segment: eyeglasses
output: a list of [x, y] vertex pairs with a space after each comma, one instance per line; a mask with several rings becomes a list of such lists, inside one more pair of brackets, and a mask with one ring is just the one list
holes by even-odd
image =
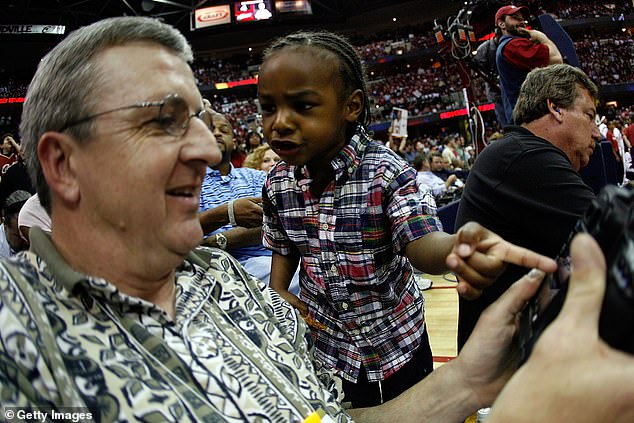
[[62, 132], [71, 127], [79, 124], [84, 123], [101, 116], [118, 111], [136, 108], [159, 107], [158, 117], [154, 121], [158, 123], [163, 131], [168, 134], [177, 137], [183, 136], [187, 131], [191, 118], [195, 117], [200, 119], [205, 123], [208, 128], [212, 127], [212, 120], [208, 111], [203, 108], [199, 111], [195, 113], [189, 113], [189, 107], [186, 101], [177, 94], [168, 94], [161, 101], [143, 102], [129, 106], [125, 106], [102, 112], [73, 121], [64, 125], [58, 132]]

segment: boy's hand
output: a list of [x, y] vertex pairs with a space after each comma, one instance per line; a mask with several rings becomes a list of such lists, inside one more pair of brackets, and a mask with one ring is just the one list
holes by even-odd
[[475, 222], [468, 222], [458, 230], [452, 251], [446, 258], [446, 266], [457, 275], [459, 283], [457, 288], [459, 295], [467, 299], [474, 299], [480, 296], [483, 289], [492, 284], [505, 268], [506, 262], [529, 268], [537, 268], [545, 272], [554, 272], [557, 267], [556, 262], [552, 259], [522, 247], [517, 246], [504, 240], [499, 236]]

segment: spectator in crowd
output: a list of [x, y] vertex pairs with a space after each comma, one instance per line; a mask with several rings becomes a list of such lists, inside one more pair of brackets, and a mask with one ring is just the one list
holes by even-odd
[[513, 109], [515, 105], [521, 85], [529, 71], [538, 67], [542, 67], [552, 64], [563, 63], [562, 57], [556, 45], [541, 31], [526, 29], [526, 15], [528, 11], [527, 7], [502, 6], [496, 13], [495, 18], [496, 25], [502, 33], [496, 55], [496, 62], [501, 85], [502, 97], [506, 121], [512, 123]]
[[247, 156], [243, 164], [244, 167], [260, 170], [267, 172], [280, 160], [279, 156], [273, 151], [268, 143], [259, 146], [251, 153]]
[[3, 142], [2, 147], [2, 151], [0, 154], [0, 205], [7, 199], [9, 195], [17, 191], [22, 191], [33, 192], [33, 188], [26, 169], [20, 145], [9, 132], [2, 137]]
[[28, 192], [23, 190], [17, 190], [10, 194], [3, 202], [2, 209], [2, 224], [0, 230], [0, 257], [9, 257], [14, 255], [19, 252], [28, 248], [28, 239], [23, 237], [18, 227], [18, 215], [21, 209], [27, 200], [32, 195]]
[[[522, 87], [514, 113], [515, 121], [521, 126], [509, 126], [504, 138], [486, 147], [478, 157], [467, 180], [455, 224], [462, 225], [470, 221], [476, 221], [515, 243], [554, 258], [558, 254], [577, 220], [584, 212], [594, 197], [593, 191], [583, 181], [577, 172], [588, 163], [597, 142], [601, 137], [595, 123], [597, 87], [580, 69], [561, 64], [533, 70], [527, 77]], [[493, 286], [475, 301], [459, 300], [458, 344], [462, 347], [473, 329], [480, 313], [509, 287], [515, 276], [522, 273], [521, 269], [510, 265]]]
[[[445, 181], [452, 179], [452, 184], [458, 188], [464, 187], [464, 182], [460, 177], [463, 173], [458, 173], [451, 168], [451, 164], [450, 160], [445, 158], [441, 152], [435, 150], [430, 153], [430, 168], [433, 174]], [[450, 177], [455, 176], [455, 179]]]
[[254, 130], [252, 130], [247, 133], [246, 139], [245, 148], [246, 153], [248, 154], [254, 151], [258, 147], [264, 143], [264, 141], [260, 133]]
[[[263, 114], [264, 136], [283, 160], [269, 173], [263, 193], [264, 223], [264, 245], [273, 250], [271, 285], [313, 325], [317, 360], [334, 369], [344, 378], [343, 387], [346, 400], [358, 407], [380, 404], [394, 398], [433, 371], [431, 351], [424, 322], [423, 297], [414, 279], [412, 266], [429, 273], [440, 273], [449, 267], [461, 277], [484, 283], [502, 268], [493, 246], [502, 240], [478, 225], [462, 228], [454, 235], [442, 233], [433, 205], [417, 191], [414, 170], [385, 146], [369, 138], [365, 130], [370, 114], [365, 73], [356, 52], [345, 38], [330, 32], [299, 32], [277, 40], [266, 50], [260, 71], [258, 91]], [[469, 233], [479, 233], [477, 242], [464, 244], [465, 252], [475, 250], [487, 257], [486, 262], [470, 260], [457, 268], [451, 258]], [[301, 259], [300, 298], [288, 292], [291, 276]]]
[[627, 140], [628, 143], [631, 151], [634, 146], [634, 119], [631, 117], [627, 119], [627, 124], [623, 131], [624, 140]]
[[[480, 406], [491, 403], [511, 374], [516, 351], [512, 344], [521, 307], [535, 292], [542, 277], [537, 270], [522, 278], [495, 306], [491, 307], [461, 355], [400, 397], [379, 407], [344, 411], [331, 376], [315, 367], [306, 338], [306, 324], [272, 291], [247, 275], [233, 258], [218, 249], [203, 249], [190, 253], [203, 237], [197, 215], [197, 194], [207, 165], [220, 160], [193, 76], [187, 65], [192, 55], [184, 38], [170, 27], [144, 17], [122, 17], [96, 23], [69, 35], [42, 60], [25, 100], [22, 130], [30, 171], [37, 182], [38, 192], [54, 223], [50, 237], [38, 228], [32, 228], [32, 249], [2, 263], [0, 294], [0, 375], [3, 406], [25, 409], [74, 407], [88, 412], [94, 421], [254, 421], [264, 418], [280, 421], [326, 420], [341, 421], [461, 421]], [[621, 395], [593, 391], [592, 397], [604, 407], [581, 405], [580, 414], [617, 409], [621, 416], [607, 415], [612, 422], [617, 416], [630, 420], [631, 377], [631, 360], [621, 356], [583, 380], [618, 389]], [[571, 287], [596, 283], [594, 307], [582, 307], [598, 320], [603, 268], [597, 263], [597, 273], [582, 272], [584, 260], [598, 259], [597, 247], [587, 242], [575, 256]], [[600, 360], [586, 355], [601, 346], [595, 327], [556, 327], [551, 332], [561, 338], [586, 336], [584, 359]], [[499, 252], [504, 256], [522, 255], [530, 267], [543, 259], [512, 247]], [[539, 379], [550, 360], [536, 354], [529, 362]], [[570, 302], [588, 301], [587, 289], [570, 289]], [[569, 306], [562, 313], [560, 321], [577, 317]], [[517, 400], [508, 398], [497, 405], [503, 411]], [[553, 382], [539, 386], [548, 393], [560, 386]], [[551, 400], [529, 396], [532, 406]], [[603, 345], [601, 352], [615, 358], [617, 354]], [[544, 420], [556, 421], [552, 408]], [[48, 101], [64, 106], [54, 111]], [[559, 407], [579, 405], [570, 400]], [[120, 172], [110, 172], [115, 161]], [[588, 362], [572, 358], [577, 366]], [[93, 78], [96, 71], [108, 78]]]
[[10, 166], [17, 162], [21, 157], [21, 149], [19, 144], [15, 140], [13, 135], [9, 133], [2, 135], [2, 145], [0, 155], [0, 174], [4, 175]]
[[[248, 228], [238, 226], [237, 222], [231, 221], [231, 215], [235, 213], [235, 200], [247, 197], [260, 197], [266, 176], [266, 172], [243, 167], [235, 168], [230, 161], [233, 149], [235, 145], [232, 126], [224, 115], [217, 113], [208, 108], [213, 120], [213, 132], [222, 155], [221, 162], [212, 167], [207, 168], [200, 195], [200, 212], [204, 212], [227, 204], [227, 212], [229, 216], [229, 223], [207, 234], [203, 245], [219, 248], [227, 251], [240, 262], [247, 271], [265, 284], [269, 283], [271, 267], [271, 251], [262, 246], [262, 224]], [[298, 276], [296, 273], [292, 286], [293, 292], [298, 293]], [[203, 229], [206, 229], [203, 217]]]
[[465, 172], [471, 167], [472, 161], [472, 157], [473, 147], [470, 145], [466, 145], [466, 141], [464, 136], [457, 134], [455, 138], [456, 140], [456, 145], [455, 149], [459, 158], [463, 163]]
[[405, 141], [404, 146], [402, 141], [399, 147], [399, 152], [404, 159], [407, 163], [412, 164], [414, 159], [417, 154], [414, 148], [414, 144], [405, 137], [404, 139]]
[[442, 157], [450, 163], [451, 169], [459, 170], [465, 168], [465, 163], [463, 159], [460, 155], [458, 151], [458, 141], [459, 135], [455, 134], [446, 138], [444, 148], [442, 152]]
[[617, 118], [612, 121], [613, 127], [613, 136], [618, 148], [618, 152], [620, 168], [618, 170], [618, 174], [622, 177], [619, 179], [621, 185], [626, 184], [629, 182], [626, 174], [627, 166], [625, 158], [626, 158], [626, 153], [630, 150], [631, 146], [628, 138], [624, 136], [622, 128], [622, 124], [619, 118]]
[[609, 141], [612, 147], [612, 153], [616, 162], [617, 181], [622, 181], [625, 175], [625, 172], [623, 162], [624, 145], [622, 137], [619, 131], [616, 127], [615, 121], [611, 120], [604, 126], [604, 130], [600, 129], [602, 136], [608, 141]]
[[36, 226], [49, 233], [52, 232], [51, 221], [50, 216], [40, 203], [38, 194], [36, 193], [27, 200], [20, 210], [18, 217], [18, 227], [20, 232], [24, 239], [29, 240], [29, 235], [31, 227]]
[[442, 197], [453, 187], [458, 190], [460, 188], [453, 186], [457, 179], [455, 174], [450, 175], [445, 181], [431, 171], [429, 160], [429, 156], [418, 154], [414, 160], [413, 166], [417, 171], [416, 181], [419, 191], [422, 192], [429, 190], [435, 198], [437, 200]]
[[246, 135], [244, 143], [237, 145], [233, 152], [231, 161], [234, 167], [239, 167], [243, 166], [244, 161], [248, 155], [252, 153], [258, 146], [262, 145], [263, 140], [260, 134], [256, 131], [250, 130]]

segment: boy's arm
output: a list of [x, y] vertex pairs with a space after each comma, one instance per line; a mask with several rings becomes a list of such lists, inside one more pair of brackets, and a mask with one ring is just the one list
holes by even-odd
[[456, 234], [452, 235], [440, 232], [433, 232], [407, 244], [405, 248], [405, 254], [415, 267], [427, 273], [438, 274], [448, 270], [453, 271], [458, 278], [459, 282], [457, 289], [461, 296], [468, 299], [473, 299], [480, 296], [483, 289], [492, 284], [504, 269], [507, 262], [529, 268], [537, 268], [545, 272], [554, 272], [557, 266], [554, 260], [508, 242], [496, 234], [475, 222], [468, 222], [459, 229]]
[[422, 271], [431, 274], [441, 274], [449, 270], [444, 260], [451, 252], [453, 247], [455, 236], [442, 232], [432, 232], [407, 244], [405, 248], [405, 253], [413, 266]]
[[288, 290], [290, 283], [299, 263], [299, 255], [282, 255], [273, 251], [272, 255], [272, 259], [270, 279], [270, 287], [276, 291], [283, 298], [296, 309], [298, 309], [303, 316], [307, 315], [307, 305], [296, 296], [290, 293]]

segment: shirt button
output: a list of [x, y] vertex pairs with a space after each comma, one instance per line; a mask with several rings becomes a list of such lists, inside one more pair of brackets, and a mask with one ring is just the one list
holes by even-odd
[[301, 188], [301, 190], [305, 192], [307, 190], [307, 186], [306, 185], [302, 185]]
[[352, 173], [353, 171], [353, 167], [349, 167], [348, 170], [349, 173]]
[[323, 223], [321, 226], [321, 229], [325, 231], [329, 230], [327, 229], [329, 228], [327, 223]]
[[343, 310], [348, 310], [349, 306], [350, 305], [346, 302], [343, 302], [342, 305]]

